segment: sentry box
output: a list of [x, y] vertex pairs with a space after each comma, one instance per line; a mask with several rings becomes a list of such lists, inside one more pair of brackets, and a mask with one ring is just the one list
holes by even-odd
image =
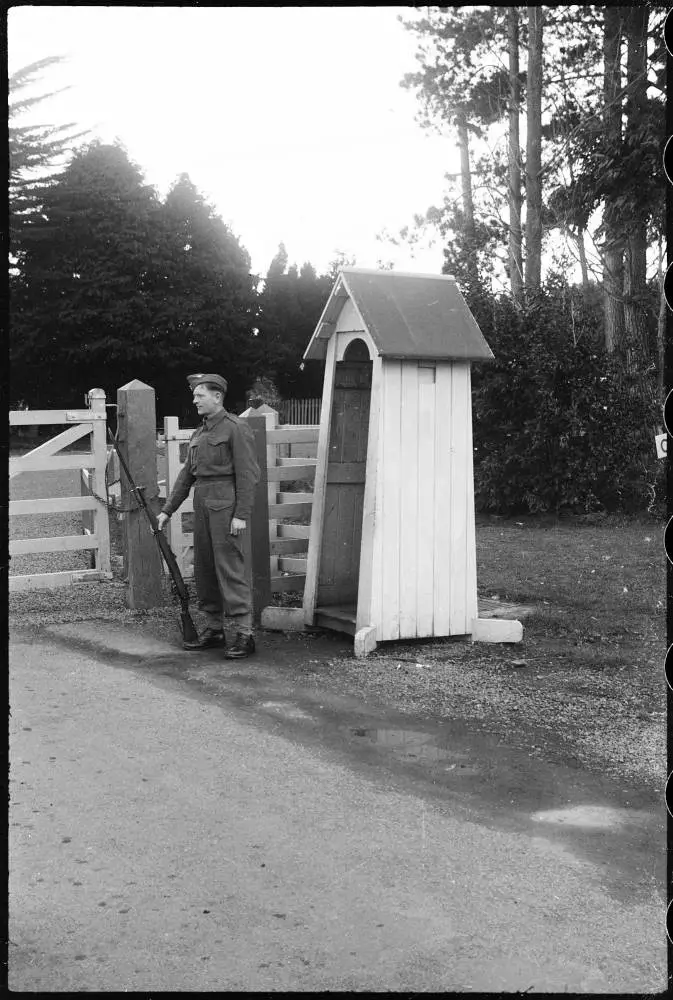
[[465, 635], [489, 641], [519, 641], [522, 631], [520, 622], [478, 619], [473, 475], [470, 362], [494, 358], [453, 277], [345, 267], [339, 275], [303, 358], [326, 360], [304, 598], [304, 625], [326, 627], [355, 635], [355, 655], [370, 653], [379, 641]]

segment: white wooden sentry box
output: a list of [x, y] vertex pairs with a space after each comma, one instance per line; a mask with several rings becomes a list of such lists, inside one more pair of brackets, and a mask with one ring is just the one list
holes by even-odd
[[326, 360], [304, 598], [304, 622], [354, 634], [356, 655], [366, 655], [379, 641], [461, 635], [492, 641], [519, 641], [523, 630], [519, 622], [478, 619], [473, 477], [470, 362], [494, 358], [453, 277], [353, 268], [341, 270], [303, 358]]

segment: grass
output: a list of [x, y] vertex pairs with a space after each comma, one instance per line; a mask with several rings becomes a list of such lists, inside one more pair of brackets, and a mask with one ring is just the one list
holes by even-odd
[[500, 521], [480, 524], [478, 532], [479, 589], [492, 591], [515, 601], [546, 601], [552, 606], [568, 606], [591, 615], [620, 620], [625, 612], [630, 618], [650, 615], [663, 608], [664, 580], [663, 527], [653, 520], [638, 521], [614, 518], [596, 526], [529, 518], [525, 520]]
[[576, 643], [627, 643], [633, 639], [663, 642], [665, 637], [665, 559], [662, 542], [663, 527], [654, 521], [612, 520], [599, 527], [570, 524], [527, 521], [480, 525], [477, 544], [479, 591], [484, 594], [497, 593], [501, 598], [539, 605], [540, 610], [528, 623], [528, 627], [551, 641], [562, 636]]
[[662, 527], [655, 521], [627, 521], [614, 519], [599, 527], [529, 521], [481, 526], [478, 533], [478, 557], [481, 592], [497, 592], [504, 598], [536, 604], [540, 610], [525, 621], [526, 646], [533, 663], [543, 663], [547, 671], [555, 668], [584, 675], [583, 689], [597, 685], [596, 674], [619, 675], [622, 684], [629, 682], [643, 712], [652, 709], [662, 691], [665, 644], [665, 558], [661, 541]]

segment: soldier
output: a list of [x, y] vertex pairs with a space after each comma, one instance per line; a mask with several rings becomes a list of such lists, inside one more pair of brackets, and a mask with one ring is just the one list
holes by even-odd
[[[252, 599], [242, 537], [251, 513], [255, 489], [260, 473], [254, 449], [254, 436], [246, 423], [224, 409], [223, 404], [227, 388], [227, 380], [216, 374], [197, 374], [187, 378], [197, 411], [204, 419], [189, 441], [189, 453], [172, 490], [158, 517], [160, 530], [186, 498], [194, 483], [194, 574], [199, 606], [206, 613], [207, 625], [202, 636], [195, 642], [184, 641], [184, 649], [199, 650], [214, 647], [224, 648], [226, 658], [243, 658], [255, 652], [252, 616]], [[225, 634], [230, 628], [235, 635], [234, 642], [227, 647]]]

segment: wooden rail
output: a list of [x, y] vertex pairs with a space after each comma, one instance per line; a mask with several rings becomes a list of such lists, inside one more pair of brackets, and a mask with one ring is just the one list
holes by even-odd
[[[78, 469], [87, 474], [92, 488], [101, 495], [105, 490], [105, 471], [107, 459], [105, 392], [101, 389], [91, 389], [88, 395], [89, 408], [79, 409], [32, 410], [10, 411], [9, 426], [31, 426], [65, 424], [73, 425], [22, 456], [10, 459], [10, 480], [28, 471], [41, 472]], [[107, 578], [111, 577], [109, 526], [107, 508], [87, 490], [84, 495], [68, 497], [43, 497], [9, 501], [9, 516], [82, 511], [83, 525], [89, 528], [85, 534], [14, 539], [9, 542], [9, 555], [92, 550], [94, 555], [94, 570], [9, 575], [9, 591], [61, 586], [84, 580]], [[90, 450], [83, 453], [57, 454], [64, 448], [87, 436], [91, 439]]]

